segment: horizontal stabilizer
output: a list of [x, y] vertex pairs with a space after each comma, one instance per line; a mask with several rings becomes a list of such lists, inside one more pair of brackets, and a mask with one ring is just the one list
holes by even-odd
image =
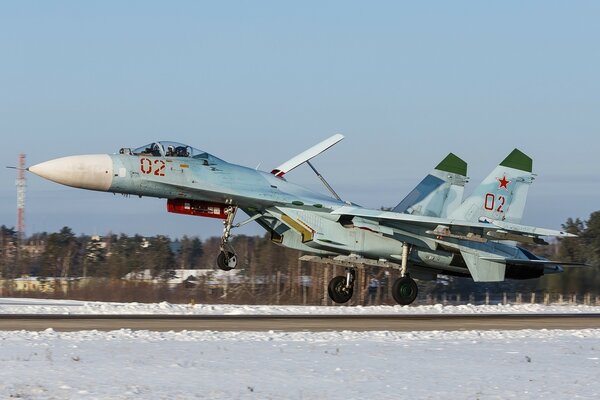
[[283, 177], [287, 173], [325, 151], [342, 140], [344, 136], [340, 134], [336, 134], [292, 158], [271, 171], [271, 173], [279, 177]]
[[502, 221], [483, 218], [479, 222], [487, 222], [501, 229], [512, 232], [518, 232], [524, 234], [528, 234], [537, 236], [541, 236], [568, 237], [577, 237], [577, 235], [572, 234], [565, 231], [560, 231], [523, 225]]
[[511, 265], [524, 266], [547, 265], [556, 265], [578, 267], [590, 267], [590, 265], [583, 263], [577, 262], [559, 261], [555, 261], [543, 259], [536, 260], [522, 259], [516, 259], [496, 257], [483, 257], [480, 259], [498, 263], [502, 263]]

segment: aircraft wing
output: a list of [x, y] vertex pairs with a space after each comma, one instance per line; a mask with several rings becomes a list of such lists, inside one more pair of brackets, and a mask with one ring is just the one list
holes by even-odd
[[[532, 238], [543, 236], [568, 237], [577, 237], [575, 235], [562, 231], [534, 227], [499, 221], [488, 219], [482, 222], [472, 222], [454, 219], [421, 216], [385, 211], [369, 209], [352, 206], [344, 206], [333, 211], [332, 215], [343, 215], [360, 217], [378, 222], [378, 223], [398, 225], [406, 224], [423, 228], [428, 228], [427, 233], [438, 236], [458, 237], [451, 233], [452, 228], [458, 228], [462, 231], [475, 232], [480, 232], [491, 239], [502, 240], [528, 241]], [[462, 235], [459, 239], [468, 239], [468, 235]]]
[[271, 171], [271, 173], [279, 177], [283, 177], [287, 173], [325, 151], [342, 140], [344, 136], [340, 134], [336, 134], [303, 152], [292, 158]]

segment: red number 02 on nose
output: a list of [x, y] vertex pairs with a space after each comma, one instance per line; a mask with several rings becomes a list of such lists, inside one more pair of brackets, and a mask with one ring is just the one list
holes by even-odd
[[165, 161], [157, 159], [153, 161], [147, 158], [140, 158], [140, 171], [144, 174], [148, 175], [154, 173], [155, 176], [165, 176], [164, 172], [166, 165]]

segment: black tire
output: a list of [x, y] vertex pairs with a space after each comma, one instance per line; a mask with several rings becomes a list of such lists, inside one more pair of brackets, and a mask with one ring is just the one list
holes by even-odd
[[352, 297], [353, 293], [353, 286], [346, 288], [346, 276], [337, 276], [332, 279], [329, 283], [328, 288], [328, 292], [329, 296], [334, 302], [339, 303], [345, 303], [349, 301]]
[[225, 271], [229, 271], [233, 269], [237, 266], [237, 257], [235, 253], [231, 252], [225, 252], [221, 251], [217, 258], [217, 265], [221, 270]]
[[416, 283], [413, 279], [408, 276], [399, 278], [395, 281], [392, 290], [392, 294], [394, 299], [398, 304], [403, 305], [408, 305], [414, 302], [418, 294], [418, 287]]

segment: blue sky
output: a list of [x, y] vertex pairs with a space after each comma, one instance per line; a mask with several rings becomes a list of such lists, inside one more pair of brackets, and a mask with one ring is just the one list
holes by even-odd
[[[586, 217], [600, 207], [599, 145], [600, 119], [600, 52], [600, 2], [519, 2], [354, 2], [350, 1], [280, 2], [191, 2], [113, 1], [83, 2], [0, 2], [0, 129], [7, 166], [15, 164], [19, 152], [26, 152], [29, 165], [65, 155], [115, 152], [121, 147], [136, 147], [157, 139], [185, 142], [230, 161], [267, 170], [333, 133], [342, 132], [347, 138], [314, 162], [342, 197], [368, 207], [395, 206], [450, 150], [469, 162], [470, 181], [467, 193], [516, 146], [533, 157], [537, 179], [530, 191], [524, 222], [555, 229], [569, 217]], [[29, 175], [26, 220], [28, 233], [71, 227], [78, 233], [128, 233], [211, 236], [220, 234], [221, 222], [168, 214], [163, 200], [129, 198], [63, 187]], [[0, 224], [15, 225], [15, 171], [6, 169], [0, 173]], [[319, 181], [305, 168], [289, 174], [289, 179], [321, 190]], [[258, 227], [249, 227], [244, 232], [259, 233]]]

